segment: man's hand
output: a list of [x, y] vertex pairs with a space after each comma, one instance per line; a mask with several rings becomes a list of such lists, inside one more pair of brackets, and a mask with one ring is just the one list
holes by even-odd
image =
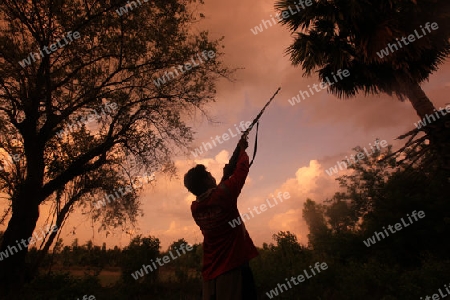
[[223, 181], [229, 178], [233, 173], [236, 167], [236, 165], [239, 153], [249, 147], [248, 146], [247, 138], [246, 136], [242, 136], [237, 145], [235, 150], [234, 151], [231, 160], [230, 158], [230, 163], [225, 165], [223, 169], [223, 176], [221, 181]]

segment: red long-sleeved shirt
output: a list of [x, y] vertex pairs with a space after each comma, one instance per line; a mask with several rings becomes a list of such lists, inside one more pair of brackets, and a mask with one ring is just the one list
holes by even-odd
[[[245, 151], [241, 149], [235, 171], [230, 178], [222, 182], [215, 188], [209, 190], [192, 202], [191, 209], [192, 215], [195, 221], [200, 228], [204, 236], [203, 249], [204, 249], [202, 274], [205, 281], [213, 279], [220, 275], [245, 263], [258, 255], [257, 250], [246, 229], [244, 224], [240, 218], [237, 206], [237, 198], [241, 192], [243, 186], [249, 171], [249, 158]], [[241, 220], [241, 224], [233, 227], [229, 224], [236, 220]]]

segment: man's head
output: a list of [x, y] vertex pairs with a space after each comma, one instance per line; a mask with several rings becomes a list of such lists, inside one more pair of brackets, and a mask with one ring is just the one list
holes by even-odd
[[203, 164], [197, 164], [194, 168], [190, 169], [184, 176], [184, 184], [187, 189], [196, 196], [199, 196], [205, 192], [209, 189], [217, 186], [216, 179], [212, 176], [210, 172], [208, 172]]

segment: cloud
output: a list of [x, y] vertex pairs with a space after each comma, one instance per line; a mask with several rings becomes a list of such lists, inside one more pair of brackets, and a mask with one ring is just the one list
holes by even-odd
[[338, 184], [324, 172], [324, 169], [317, 160], [311, 160], [308, 166], [301, 167], [295, 172], [295, 177], [289, 179], [281, 186], [280, 190], [289, 191], [293, 197], [300, 198], [312, 198], [318, 201], [325, 197], [333, 194]]
[[201, 233], [198, 227], [195, 223], [190, 225], [188, 224], [182, 224], [186, 222], [179, 222], [174, 220], [170, 222], [168, 227], [163, 229], [155, 230], [152, 229], [148, 231], [148, 235], [154, 236], [160, 239], [162, 251], [166, 251], [171, 243], [179, 239], [183, 238], [190, 244], [194, 244], [203, 242], [203, 238]]
[[301, 218], [302, 214], [302, 209], [291, 209], [283, 213], [277, 214], [273, 216], [273, 217], [269, 222], [269, 228], [273, 233], [277, 233], [280, 231], [289, 231], [296, 234], [298, 240], [301, 244], [306, 245], [308, 241], [307, 236], [308, 232], [306, 222]]
[[[273, 204], [273, 197], [288, 192], [290, 197], [259, 214], [254, 213], [254, 217], [244, 222], [256, 246], [261, 246], [264, 242], [268, 243], [272, 242], [272, 235], [280, 231], [290, 231], [297, 235], [300, 242], [306, 245], [308, 229], [302, 217], [303, 205], [307, 198], [320, 202], [333, 195], [339, 186], [333, 177], [326, 175], [322, 166], [317, 160], [311, 160], [308, 165], [299, 167], [293, 177], [287, 178], [278, 187], [274, 187], [273, 191], [262, 197], [257, 189], [249, 189], [255, 182], [249, 176], [238, 202], [238, 207], [241, 214], [246, 213], [263, 204], [268, 200]], [[169, 181], [165, 180], [151, 191], [151, 197], [156, 200], [144, 204], [145, 217], [139, 222], [141, 228], [149, 228], [148, 232], [158, 237], [162, 242], [163, 249], [167, 248], [169, 244], [182, 237], [191, 243], [199, 243], [204, 240], [201, 232], [191, 216], [190, 204], [196, 198], [186, 191], [180, 179]], [[204, 164], [217, 179], [222, 173], [222, 167], [229, 158], [228, 151], [223, 151], [212, 158], [205, 158], [193, 160], [180, 160], [176, 162], [180, 177], [198, 162]]]
[[[298, 168], [293, 177], [287, 179], [277, 188], [271, 193], [267, 195], [267, 199], [271, 199], [273, 195], [288, 192], [290, 197], [277, 205], [247, 221], [246, 226], [255, 244], [260, 245], [264, 242], [268, 243], [272, 242], [272, 235], [281, 231], [289, 231], [297, 235], [298, 240], [303, 244], [307, 244], [307, 239], [308, 229], [306, 223], [303, 219], [302, 214], [303, 206], [308, 198], [320, 203], [328, 197], [330, 197], [338, 190], [339, 186], [333, 177], [328, 176], [321, 165], [317, 160], [311, 160], [307, 166], [303, 166]], [[253, 205], [264, 203], [263, 199], [252, 198], [249, 202]], [[239, 206], [241, 214], [247, 211]]]

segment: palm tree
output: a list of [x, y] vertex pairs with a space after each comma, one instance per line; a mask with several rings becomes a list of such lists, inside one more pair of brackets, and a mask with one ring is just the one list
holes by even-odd
[[[280, 23], [287, 26], [294, 35], [294, 42], [287, 50], [293, 65], [302, 67], [305, 76], [310, 76], [313, 71], [318, 71], [319, 78], [324, 81], [340, 69], [350, 71], [350, 76], [328, 87], [329, 91], [341, 98], [356, 96], [357, 92], [362, 91], [366, 94], [374, 94], [385, 93], [396, 96], [402, 101], [408, 98], [421, 119], [434, 113], [434, 106], [420, 86], [438, 67], [450, 53], [449, 35], [450, 31], [450, 4], [448, 0], [356, 0], [279, 0], [274, 7], [281, 13]], [[403, 42], [402, 38], [415, 33], [415, 29], [419, 35], [413, 43], [407, 39]], [[437, 29], [430, 29], [432, 23], [438, 25]], [[382, 56], [381, 49], [390, 51]], [[429, 29], [425, 29], [427, 21]]]

